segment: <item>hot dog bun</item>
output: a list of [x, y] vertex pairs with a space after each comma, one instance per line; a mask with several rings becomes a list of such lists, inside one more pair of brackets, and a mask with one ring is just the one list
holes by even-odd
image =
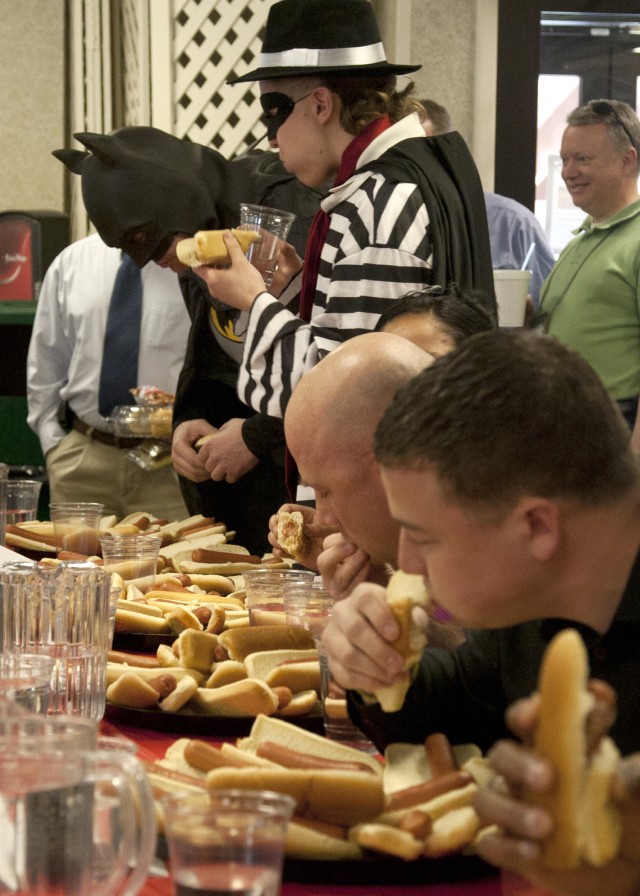
[[546, 867], [557, 870], [575, 868], [583, 859], [596, 867], [605, 864], [617, 854], [620, 840], [620, 818], [609, 798], [609, 785], [620, 753], [609, 737], [602, 737], [593, 755], [588, 756], [585, 720], [594, 700], [586, 689], [589, 673], [587, 652], [580, 635], [573, 629], [565, 629], [555, 636], [546, 649], [539, 676], [540, 706], [539, 722], [534, 737], [534, 749], [551, 763], [555, 771], [554, 787], [547, 794], [527, 793], [527, 800], [548, 809], [554, 820], [554, 829], [542, 846], [542, 859]]
[[279, 545], [295, 560], [301, 560], [309, 550], [309, 542], [304, 533], [304, 519], [302, 513], [298, 511], [289, 512], [285, 511], [279, 511], [277, 518], [277, 526], [276, 535]]
[[[182, 239], [176, 246], [176, 251], [179, 261], [191, 267], [195, 267], [203, 264], [220, 265], [230, 264], [230, 260], [223, 237], [224, 230], [211, 230], [209, 231], [197, 231], [193, 238]], [[230, 231], [237, 239], [245, 253], [253, 242], [260, 238], [257, 231], [242, 230], [234, 228]]]
[[257, 754], [260, 744], [267, 742], [278, 744], [311, 756], [366, 765], [377, 777], [382, 778], [382, 765], [374, 756], [339, 742], [330, 740], [325, 737], [306, 730], [282, 720], [265, 716], [258, 716], [252, 726], [249, 736], [237, 740], [237, 746], [244, 751]]
[[298, 650], [309, 650], [315, 647], [313, 638], [309, 632], [299, 627], [284, 625], [267, 625], [233, 629], [222, 632], [219, 636], [219, 642], [227, 651], [231, 659], [244, 661], [249, 654], [266, 650], [289, 649]]
[[425, 632], [414, 623], [412, 616], [413, 609], [418, 605], [426, 607], [430, 601], [422, 576], [396, 571], [391, 578], [387, 587], [387, 601], [400, 627], [400, 633], [392, 644], [405, 658], [404, 666], [405, 674], [401, 682], [376, 690], [374, 694], [384, 712], [394, 712], [401, 709], [411, 682], [411, 669], [419, 661], [427, 641]]
[[270, 714], [276, 711], [278, 706], [278, 697], [265, 683], [252, 679], [245, 679], [215, 688], [199, 688], [191, 700], [190, 706], [197, 712], [214, 716], [233, 717], [256, 716], [261, 713]]
[[268, 789], [293, 796], [297, 803], [296, 813], [340, 825], [349, 825], [374, 818], [380, 813], [384, 802], [381, 778], [366, 772], [339, 771], [333, 770], [270, 768], [220, 768], [207, 773], [206, 787], [212, 789], [229, 787], [254, 790]]

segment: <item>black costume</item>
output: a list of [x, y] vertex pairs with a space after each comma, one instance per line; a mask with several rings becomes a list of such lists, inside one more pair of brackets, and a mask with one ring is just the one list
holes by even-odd
[[[257, 152], [229, 161], [208, 147], [191, 143], [151, 127], [128, 127], [109, 135], [85, 134], [75, 135], [91, 152], [61, 150], [53, 153], [82, 177], [83, 198], [90, 219], [106, 244], [123, 248], [141, 266], [162, 256], [176, 233], [236, 226], [239, 220], [239, 202], [246, 201], [292, 211], [297, 214], [288, 239], [303, 256], [308, 232], [322, 194], [299, 183], [272, 152]], [[234, 417], [248, 418], [243, 427], [244, 442], [261, 462], [233, 485], [210, 480], [196, 484], [180, 476], [181, 487], [189, 512], [216, 517], [237, 533], [236, 541], [258, 554], [268, 549], [268, 516], [288, 499], [283, 472], [284, 440], [282, 421], [254, 413], [237, 398], [236, 387], [243, 338], [235, 332], [240, 314], [211, 299], [206, 285], [191, 271], [180, 275], [180, 284], [192, 322], [183, 369], [177, 387], [173, 427], [188, 419], [205, 418], [215, 427]], [[144, 234], [144, 240], [132, 239], [134, 233]]]

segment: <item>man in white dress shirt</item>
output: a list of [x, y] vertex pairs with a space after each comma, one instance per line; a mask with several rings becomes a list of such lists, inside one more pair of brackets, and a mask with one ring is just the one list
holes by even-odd
[[[173, 520], [188, 516], [172, 464], [168, 463], [154, 470], [144, 470], [126, 455], [140, 440], [115, 439], [108, 420], [98, 412], [98, 398], [104, 337], [112, 291], [122, 256], [121, 250], [108, 247], [96, 233], [72, 244], [61, 252], [48, 269], [40, 292], [27, 361], [28, 424], [38, 436], [45, 457], [52, 501], [96, 501], [104, 504], [104, 512], [121, 518], [136, 510], [146, 510], [161, 518]], [[138, 385], [148, 384], [173, 393], [183, 362], [190, 322], [175, 273], [149, 264], [142, 272], [142, 313], [138, 367]], [[64, 402], [68, 408], [67, 421], [70, 432], [60, 419], [59, 409]]]

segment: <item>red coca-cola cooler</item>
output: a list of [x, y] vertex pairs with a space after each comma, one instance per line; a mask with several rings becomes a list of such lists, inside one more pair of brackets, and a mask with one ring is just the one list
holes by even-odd
[[0, 301], [32, 301], [36, 300], [42, 278], [41, 222], [28, 214], [17, 212], [1, 212], [0, 217]]

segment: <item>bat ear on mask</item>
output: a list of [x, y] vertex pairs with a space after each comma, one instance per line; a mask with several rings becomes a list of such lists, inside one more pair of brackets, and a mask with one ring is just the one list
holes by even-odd
[[123, 152], [120, 141], [113, 135], [85, 132], [83, 133], [75, 133], [73, 137], [87, 148], [96, 158], [109, 167], [113, 166], [118, 160]]
[[89, 153], [73, 149], [62, 149], [51, 152], [58, 159], [72, 172], [77, 174], [81, 174], [84, 161], [89, 155]]

